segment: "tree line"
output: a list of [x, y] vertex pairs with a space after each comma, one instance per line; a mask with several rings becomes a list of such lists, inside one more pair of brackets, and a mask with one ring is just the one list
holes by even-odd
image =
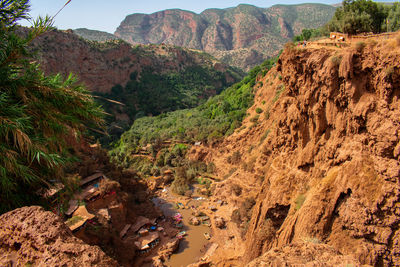
[[329, 32], [340, 32], [348, 34], [357, 34], [369, 32], [375, 33], [390, 32], [398, 31], [400, 28], [400, 2], [390, 3], [378, 3], [371, 0], [344, 0], [339, 8], [338, 7], [333, 17], [327, 24], [320, 28], [316, 29], [303, 29], [301, 34], [294, 37], [292, 41], [298, 41], [309, 40], [316, 37], [325, 36], [329, 36]]

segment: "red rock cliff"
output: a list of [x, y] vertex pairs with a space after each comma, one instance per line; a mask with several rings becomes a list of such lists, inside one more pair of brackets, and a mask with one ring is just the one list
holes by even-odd
[[[233, 220], [224, 231], [217, 233], [222, 240], [224, 249], [216, 252], [215, 259], [224, 262], [246, 263], [273, 249], [277, 249], [296, 242], [322, 243], [345, 255], [352, 256], [362, 264], [381, 266], [396, 266], [400, 264], [400, 188], [399, 184], [400, 166], [400, 38], [389, 40], [367, 41], [366, 46], [360, 45], [343, 49], [316, 46], [305, 49], [288, 46], [281, 56], [276, 67], [264, 77], [260, 77], [255, 89], [256, 93], [255, 102], [241, 128], [215, 148], [197, 148], [191, 153], [194, 158], [207, 153], [206, 161], [215, 161], [219, 175], [229, 177], [215, 187], [215, 198], [227, 200], [231, 207], [220, 214]], [[231, 156], [241, 159], [233, 165]], [[255, 205], [249, 204], [253, 198]]]
[[14, 210], [0, 216], [0, 265], [3, 266], [102, 266], [118, 266], [117, 262], [106, 255], [99, 247], [87, 245], [81, 240], [73, 236], [70, 230], [59, 217], [51, 212], [44, 211], [42, 207], [25, 207]]

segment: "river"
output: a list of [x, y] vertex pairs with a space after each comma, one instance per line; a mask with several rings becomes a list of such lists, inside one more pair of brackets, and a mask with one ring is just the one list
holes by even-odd
[[[210, 228], [204, 225], [194, 226], [189, 224], [189, 219], [193, 216], [191, 209], [175, 209], [175, 203], [178, 202], [179, 197], [168, 192], [167, 194], [163, 194], [163, 196], [155, 198], [152, 200], [163, 212], [166, 217], [171, 217], [178, 212], [183, 216], [183, 229], [187, 234], [181, 241], [177, 252], [171, 256], [169, 260], [165, 264], [170, 267], [177, 267], [186, 266], [199, 260], [204, 255], [205, 247], [208, 243], [204, 236], [206, 232], [210, 233]], [[188, 202], [187, 207], [191, 207], [193, 206], [197, 207], [202, 204], [202, 200], [198, 200], [195, 198]]]

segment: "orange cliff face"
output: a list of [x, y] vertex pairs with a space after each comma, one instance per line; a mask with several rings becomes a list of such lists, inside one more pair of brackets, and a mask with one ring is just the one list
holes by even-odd
[[[218, 249], [209, 260], [223, 264], [233, 263], [244, 265], [253, 260], [251, 267], [268, 261], [278, 255], [282, 259], [298, 256], [302, 248], [312, 251], [310, 258], [323, 260], [322, 251], [331, 251], [333, 257], [346, 254], [345, 261], [356, 265], [365, 264], [384, 266], [400, 265], [400, 163], [400, 34], [397, 38], [371, 41], [341, 49], [319, 46], [309, 48], [287, 47], [281, 56], [276, 67], [263, 77], [259, 76], [255, 88], [255, 101], [241, 127], [232, 135], [216, 146], [192, 148], [190, 157], [216, 163], [217, 175], [226, 179], [217, 184], [214, 193], [214, 199], [227, 200], [227, 207], [216, 212], [216, 216], [230, 220], [224, 230], [216, 230], [215, 239], [223, 249]], [[286, 262], [305, 264], [308, 260], [298, 261], [293, 259]]]
[[26, 265], [39, 266], [119, 266], [117, 262], [108, 256], [98, 246], [91, 246], [85, 243], [81, 240], [73, 236], [70, 230], [58, 216], [37, 206], [16, 209], [0, 216], [0, 266], [24, 266]]
[[[47, 33], [35, 40], [31, 45], [31, 49], [36, 52], [37, 58], [46, 74], [54, 74], [59, 73], [66, 75], [73, 73], [78, 75], [80, 81], [84, 82], [89, 90], [93, 92], [106, 93], [111, 92], [112, 88], [117, 85], [125, 86], [131, 79], [131, 73], [137, 73], [139, 78], [142, 70], [146, 68], [151, 68], [155, 74], [180, 72], [186, 68], [194, 66], [200, 66], [212, 69], [216, 63], [221, 67], [217, 70], [224, 74], [226, 82], [230, 84], [237, 80], [236, 73], [239, 77], [243, 74], [237, 72], [227, 65], [209, 56], [193, 50], [173, 46], [159, 45], [143, 45], [133, 46], [121, 40], [114, 40], [107, 42], [100, 42], [88, 41], [71, 32], [61, 31], [56, 30]], [[219, 80], [211, 80], [208, 82], [218, 90], [221, 86]], [[24, 28], [20, 31], [27, 32]]]

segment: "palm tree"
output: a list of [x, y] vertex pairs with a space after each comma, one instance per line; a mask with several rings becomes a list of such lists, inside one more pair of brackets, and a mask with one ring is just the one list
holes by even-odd
[[19, 19], [28, 17], [29, 5], [29, 0], [0, 0], [0, 213], [22, 205], [30, 204], [38, 197], [33, 193], [38, 189], [48, 185], [61, 177], [63, 168], [74, 152], [71, 148], [83, 135], [88, 127], [96, 128], [102, 125], [102, 110], [94, 101], [92, 97], [73, 75], [64, 78], [60, 75], [47, 76], [40, 70], [39, 65], [32, 60], [32, 56], [27, 48], [30, 42], [52, 28], [52, 19], [48, 17], [36, 19], [24, 38], [17, 23]]

